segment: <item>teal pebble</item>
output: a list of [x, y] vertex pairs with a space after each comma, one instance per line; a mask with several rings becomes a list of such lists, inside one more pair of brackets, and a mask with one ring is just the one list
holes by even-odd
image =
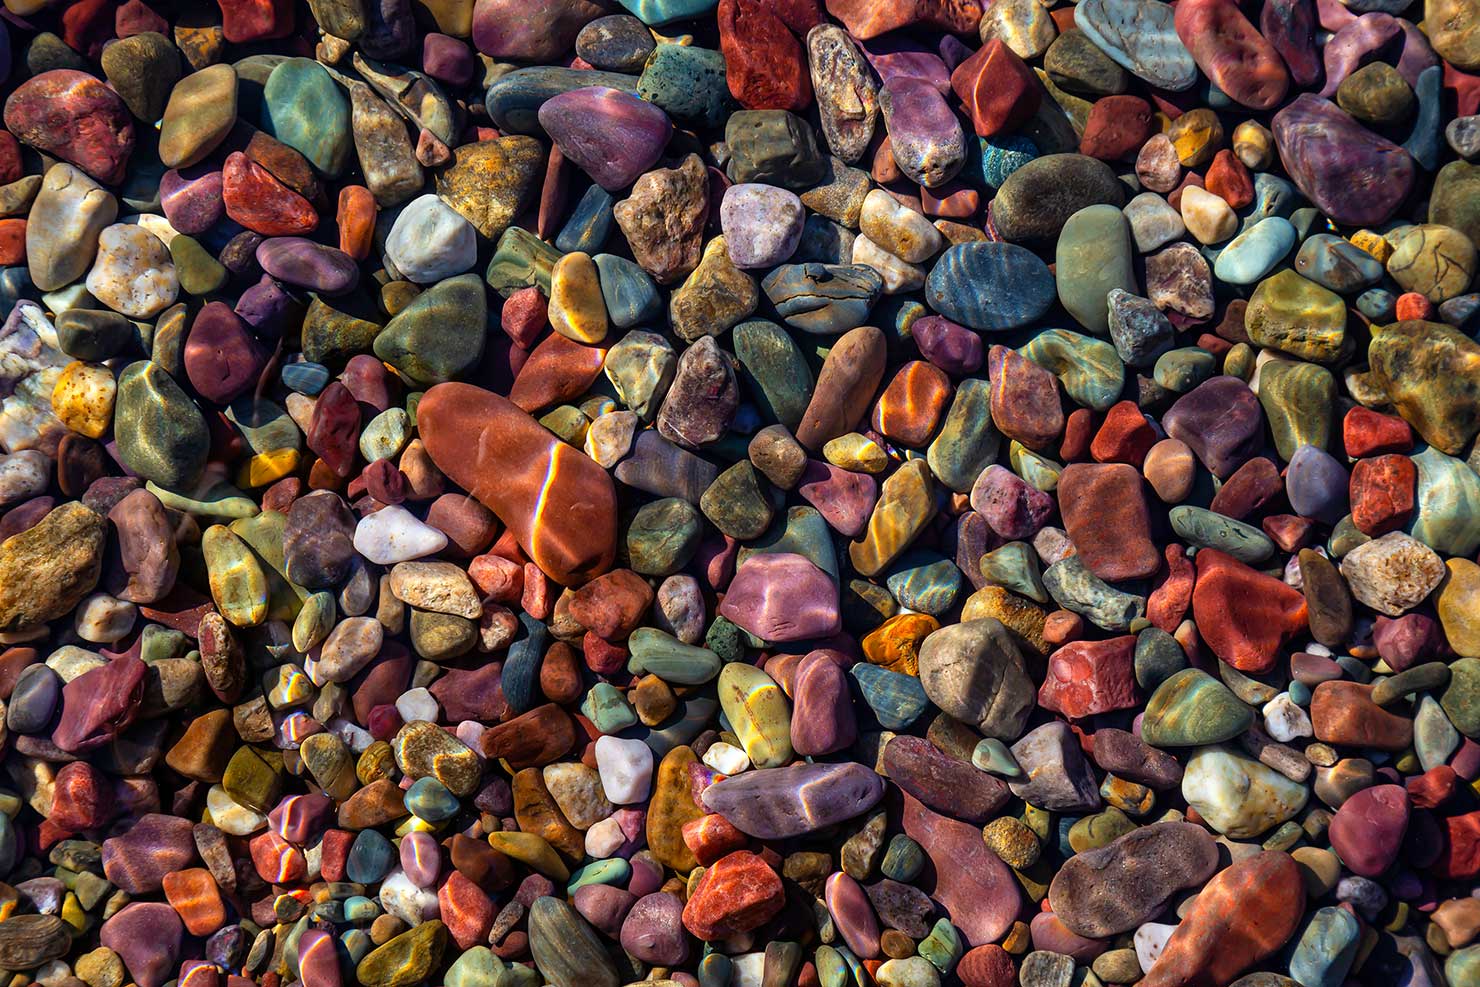
[[905, 730], [918, 719], [929, 705], [929, 700], [925, 693], [918, 677], [897, 672], [874, 665], [859, 662], [849, 671], [857, 683], [865, 701], [885, 730]]
[[580, 706], [581, 711], [592, 723], [599, 732], [605, 735], [613, 735], [637, 723], [637, 716], [621, 691], [608, 682], [599, 682], [590, 690]]
[[960, 590], [963, 574], [953, 561], [923, 552], [910, 552], [904, 556], [886, 580], [886, 586], [902, 607], [934, 616], [940, 616], [950, 609]]
[[964, 943], [958, 930], [945, 918], [939, 918], [928, 935], [917, 946], [919, 955], [925, 958], [942, 974], [949, 974], [964, 953]]
[[897, 833], [891, 839], [880, 864], [881, 873], [887, 878], [904, 883], [911, 883], [923, 870], [925, 859], [923, 848], [913, 839], [904, 833]]
[[1354, 962], [1361, 939], [1361, 927], [1355, 915], [1339, 907], [1329, 906], [1316, 911], [1302, 934], [1290, 958], [1290, 976], [1304, 987], [1340, 987]]
[[407, 791], [404, 800], [407, 809], [420, 820], [433, 823], [443, 821], [457, 814], [461, 807], [460, 802], [440, 781], [433, 777], [429, 776], [417, 780]]
[[572, 875], [567, 887], [567, 893], [573, 895], [579, 888], [590, 885], [622, 885], [631, 877], [631, 866], [625, 858], [616, 857], [609, 859], [596, 861], [580, 868]]
[[662, 311], [662, 303], [656, 285], [648, 274], [632, 260], [611, 254], [596, 254], [593, 259], [597, 268], [601, 291], [610, 322], [618, 329], [627, 329], [654, 320]]

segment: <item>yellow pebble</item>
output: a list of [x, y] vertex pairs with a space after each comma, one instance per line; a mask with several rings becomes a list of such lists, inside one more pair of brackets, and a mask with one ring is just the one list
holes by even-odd
[[68, 891], [64, 899], [60, 914], [60, 918], [79, 933], [86, 931], [89, 923], [88, 917], [74, 892]]
[[928, 614], [906, 613], [891, 617], [864, 637], [861, 644], [866, 660], [870, 663], [913, 676], [918, 676], [918, 655], [920, 646], [928, 635], [939, 628], [939, 622]]
[[1273, 136], [1269, 130], [1257, 122], [1250, 120], [1239, 124], [1234, 130], [1232, 136], [1234, 155], [1249, 169], [1255, 171], [1266, 171], [1274, 163], [1274, 147]]
[[297, 449], [283, 448], [253, 455], [239, 470], [236, 485], [248, 488], [266, 486], [296, 471], [300, 463], [301, 456]]
[[591, 257], [584, 252], [576, 251], [559, 258], [552, 270], [548, 318], [552, 329], [574, 341], [590, 344], [602, 341], [608, 332], [608, 318], [604, 300], [600, 290], [598, 270]]
[[64, 368], [58, 377], [51, 395], [52, 411], [70, 430], [91, 438], [99, 438], [105, 434], [112, 420], [116, 388], [116, 382], [110, 370], [103, 365], [74, 361]]
[[1383, 236], [1371, 230], [1361, 229], [1352, 234], [1349, 240], [1353, 245], [1366, 252], [1385, 265], [1393, 252], [1393, 247]]
[[1173, 121], [1167, 133], [1175, 148], [1180, 162], [1184, 167], [1199, 167], [1210, 162], [1224, 140], [1224, 132], [1217, 116], [1211, 109], [1199, 108], [1183, 114]]
[[488, 834], [487, 840], [492, 847], [554, 880], [563, 882], [569, 879], [569, 869], [548, 842], [537, 834], [514, 831], [510, 832], [501, 831]]
[[830, 440], [824, 445], [823, 454], [826, 461], [839, 468], [854, 472], [877, 474], [884, 472], [889, 464], [889, 456], [880, 445], [862, 434], [854, 432]]

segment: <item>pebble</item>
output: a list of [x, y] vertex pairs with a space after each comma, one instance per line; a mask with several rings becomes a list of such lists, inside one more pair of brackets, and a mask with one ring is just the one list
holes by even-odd
[[1480, 489], [1471, 448], [1480, 429], [1475, 332], [1475, 14], [1468, 1], [1226, 4], [1216, 0], [778, 2], [449, 0], [222, 4], [218, 20], [181, 8], [15, 0], [0, 38], [7, 97], [0, 151], [0, 685], [11, 791], [0, 815], [0, 967], [48, 987], [233, 980], [232, 987], [448, 984], [897, 987], [1056, 987], [1093, 982], [1262, 987], [1474, 981], [1477, 821], [1465, 796], [1480, 730]]

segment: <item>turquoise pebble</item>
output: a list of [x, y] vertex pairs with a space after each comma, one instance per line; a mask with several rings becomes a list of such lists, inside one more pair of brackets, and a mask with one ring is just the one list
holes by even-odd
[[923, 848], [913, 839], [904, 833], [897, 833], [891, 839], [880, 864], [880, 871], [885, 877], [905, 883], [911, 883], [923, 869], [925, 860]]
[[581, 712], [589, 719], [599, 732], [605, 735], [616, 734], [637, 722], [636, 714], [622, 692], [610, 683], [599, 682], [590, 689], [580, 706]]
[[616, 857], [609, 859], [596, 861], [582, 867], [573, 873], [567, 885], [567, 893], [573, 895], [579, 888], [589, 885], [622, 885], [631, 877], [631, 866], [625, 858]]
[[460, 810], [460, 802], [456, 796], [434, 777], [427, 776], [417, 780], [407, 791], [404, 799], [407, 810], [419, 819], [429, 822], [439, 822], [452, 817]]
[[909, 552], [900, 561], [885, 581], [888, 589], [903, 608], [939, 617], [951, 608], [961, 588], [962, 573], [953, 561], [924, 552]]

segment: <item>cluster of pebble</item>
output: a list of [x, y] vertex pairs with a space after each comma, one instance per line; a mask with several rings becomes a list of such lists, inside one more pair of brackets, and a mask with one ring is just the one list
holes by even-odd
[[0, 167], [0, 987], [1101, 987], [1478, 987], [1480, 974], [1480, 308], [1480, 0], [999, 0], [3, 0]]

